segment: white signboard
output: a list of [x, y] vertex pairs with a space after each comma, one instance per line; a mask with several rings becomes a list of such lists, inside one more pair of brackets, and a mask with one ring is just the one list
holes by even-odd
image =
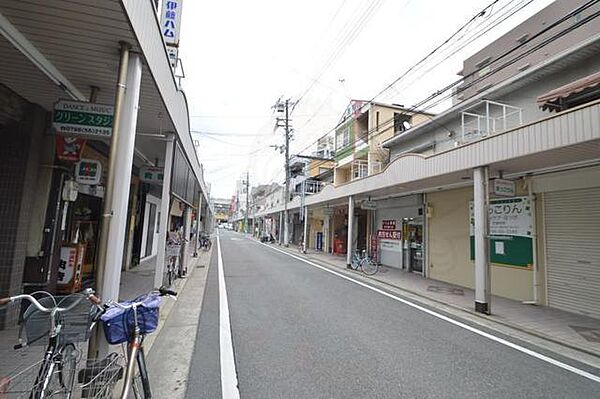
[[[529, 197], [516, 197], [504, 199], [491, 200], [489, 210], [489, 228], [490, 236], [514, 236], [531, 237], [533, 228], [532, 223], [532, 215], [531, 202]], [[470, 216], [470, 235], [474, 237], [474, 219], [473, 202], [469, 202]]]
[[164, 177], [164, 169], [161, 167], [142, 167], [140, 171], [140, 179], [144, 182], [155, 184], [162, 184]]
[[366, 200], [361, 203], [361, 209], [366, 210], [376, 210], [377, 208], [377, 203], [374, 201], [368, 201]]
[[511, 197], [515, 196], [516, 192], [515, 187], [515, 182], [510, 180], [498, 179], [493, 179], [493, 193], [498, 196]]
[[380, 247], [381, 251], [391, 251], [400, 253], [402, 252], [401, 241], [399, 240], [385, 239], [381, 239], [379, 240], [380, 244]]
[[114, 107], [110, 105], [66, 100], [59, 100], [54, 106], [52, 122], [52, 127], [57, 134], [75, 136], [110, 137], [112, 133]]
[[167, 46], [173, 46], [177, 47], [179, 44], [179, 39], [181, 19], [181, 13], [183, 0], [163, 0], [162, 7], [161, 17], [160, 19], [163, 38]]

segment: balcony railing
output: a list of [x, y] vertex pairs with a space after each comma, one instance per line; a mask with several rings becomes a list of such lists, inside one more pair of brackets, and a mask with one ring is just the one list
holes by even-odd
[[353, 180], [361, 178], [367, 177], [369, 173], [368, 166], [368, 161], [364, 160], [356, 160], [352, 162], [351, 173], [351, 179]]
[[486, 136], [492, 134], [516, 127], [522, 124], [522, 109], [517, 107], [492, 101], [486, 100], [474, 107], [468, 112], [466, 111], [461, 113], [462, 131], [462, 141], [467, 142], [475, 140]]
[[382, 168], [382, 163], [379, 161], [370, 161], [369, 164], [369, 175], [373, 175], [373, 174], [381, 172]]

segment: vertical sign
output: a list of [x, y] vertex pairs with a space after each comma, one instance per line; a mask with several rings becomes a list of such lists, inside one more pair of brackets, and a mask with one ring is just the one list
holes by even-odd
[[161, 26], [163, 38], [168, 46], [173, 46], [177, 47], [179, 44], [179, 38], [181, 19], [181, 9], [183, 0], [163, 0], [161, 16]]
[[163, 0], [161, 15], [161, 29], [163, 38], [167, 47], [168, 58], [172, 68], [176, 68], [177, 66], [180, 29], [182, 4], [183, 0]]

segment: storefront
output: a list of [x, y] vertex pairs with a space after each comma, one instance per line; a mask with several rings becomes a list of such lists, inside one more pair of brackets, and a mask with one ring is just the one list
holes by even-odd
[[375, 224], [371, 238], [371, 247], [375, 249], [376, 257], [382, 265], [403, 269], [423, 274], [424, 229], [423, 198], [421, 194], [404, 197], [381, 200], [377, 201]]
[[543, 236], [545, 243], [544, 255], [546, 260], [546, 291], [547, 305], [564, 310], [583, 314], [600, 319], [600, 166], [572, 172], [565, 172], [536, 178], [534, 184], [535, 191], [543, 191], [537, 195], [543, 199]]

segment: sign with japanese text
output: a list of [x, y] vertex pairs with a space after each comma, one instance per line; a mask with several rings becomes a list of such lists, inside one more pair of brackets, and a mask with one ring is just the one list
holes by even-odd
[[59, 100], [54, 106], [52, 122], [52, 127], [57, 134], [71, 136], [78, 136], [101, 137], [109, 138], [112, 134], [114, 107], [110, 105], [66, 100]]
[[183, 0], [163, 0], [162, 7], [161, 17], [160, 19], [163, 38], [167, 46], [173, 46], [177, 47], [179, 44], [179, 36], [181, 20], [181, 13]]
[[56, 154], [58, 159], [62, 161], [66, 161], [75, 162], [79, 161], [84, 148], [86, 143], [85, 139], [77, 137], [67, 137], [58, 135], [55, 136], [56, 146]]
[[88, 159], [83, 159], [77, 163], [75, 169], [75, 181], [78, 183], [88, 185], [96, 185], [100, 184], [102, 169], [100, 161]]
[[377, 233], [377, 238], [381, 240], [383, 239], [390, 240], [402, 240], [402, 231], [398, 230], [378, 230]]
[[382, 229], [385, 230], [396, 230], [396, 220], [382, 220]]
[[494, 179], [492, 184], [493, 188], [493, 193], [498, 196], [509, 197], [513, 197], [516, 192], [515, 186], [515, 182], [510, 180], [500, 179]]
[[[533, 260], [532, 248], [533, 242], [532, 238], [533, 224], [532, 203], [529, 197], [514, 197], [503, 199], [491, 200], [489, 205], [488, 216], [490, 244], [490, 260], [494, 263], [525, 267], [531, 266]], [[470, 221], [471, 259], [474, 259], [474, 205], [472, 201], [469, 203]]]
[[162, 184], [164, 176], [164, 169], [161, 167], [150, 167], [146, 166], [141, 168], [140, 173], [140, 180], [147, 183], [158, 184]]

